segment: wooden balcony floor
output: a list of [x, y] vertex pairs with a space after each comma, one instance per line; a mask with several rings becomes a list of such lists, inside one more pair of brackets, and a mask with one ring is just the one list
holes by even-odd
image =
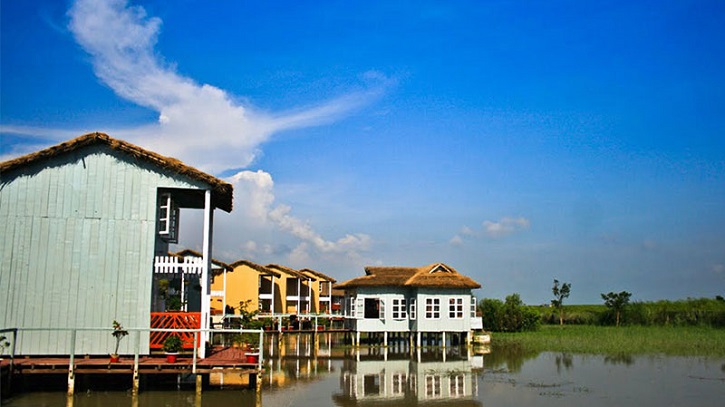
[[[245, 371], [255, 371], [259, 368], [257, 363], [248, 363], [245, 350], [233, 348], [223, 348], [216, 351], [206, 358], [197, 360], [196, 369], [197, 373], [209, 373], [215, 369], [235, 369]], [[34, 357], [19, 357], [13, 361], [13, 374], [67, 374], [70, 362], [70, 357]], [[111, 363], [109, 357], [75, 357], [74, 362], [76, 374], [94, 373], [92, 374], [107, 373], [132, 374], [134, 367], [134, 356], [125, 354], [118, 362]], [[193, 357], [189, 355], [179, 355], [175, 363], [168, 363], [164, 355], [139, 356], [138, 368], [140, 374], [167, 373], [190, 373], [193, 368]], [[9, 358], [1, 361], [3, 370], [9, 369], [10, 363]]]

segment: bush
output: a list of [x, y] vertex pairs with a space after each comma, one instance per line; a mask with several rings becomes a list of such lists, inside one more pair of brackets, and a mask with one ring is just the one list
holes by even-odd
[[478, 307], [482, 316], [484, 329], [496, 332], [518, 332], [538, 329], [540, 321], [539, 313], [534, 309], [523, 304], [518, 294], [513, 294], [506, 297], [505, 302], [495, 299], [484, 299], [480, 301]]

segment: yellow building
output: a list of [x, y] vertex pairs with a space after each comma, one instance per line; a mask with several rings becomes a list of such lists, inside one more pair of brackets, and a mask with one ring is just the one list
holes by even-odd
[[273, 264], [265, 266], [270, 270], [278, 272], [281, 276], [278, 286], [280, 294], [279, 298], [281, 306], [279, 311], [274, 311], [279, 313], [296, 314], [314, 313], [316, 311], [312, 302], [312, 292], [314, 284], [318, 279], [311, 274], [306, 274], [296, 270], [284, 266]]
[[332, 289], [335, 279], [317, 271], [309, 269], [296, 270], [281, 265], [271, 264], [264, 266], [245, 260], [239, 260], [229, 265], [227, 271], [213, 274], [211, 288], [211, 304], [212, 314], [217, 316], [215, 322], [220, 322], [224, 314], [238, 314], [240, 303], [249, 301], [248, 311], [259, 311], [260, 316], [272, 314], [291, 314], [330, 313], [332, 308]]
[[316, 278], [317, 282], [311, 285], [311, 296], [312, 310], [311, 312], [323, 314], [332, 314], [332, 287], [336, 280], [320, 272], [306, 268], [299, 271], [302, 274]]
[[[246, 260], [240, 260], [229, 265], [232, 271], [213, 275], [211, 287], [212, 293], [212, 313], [219, 315], [234, 313], [238, 310], [241, 302], [249, 301], [248, 310], [253, 311], [258, 310], [260, 314], [277, 313], [281, 312], [282, 304], [278, 281], [282, 277], [280, 273], [265, 267]], [[230, 309], [234, 307], [234, 312]]]

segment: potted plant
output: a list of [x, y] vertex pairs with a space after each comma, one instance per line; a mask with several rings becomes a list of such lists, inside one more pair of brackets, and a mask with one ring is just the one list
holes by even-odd
[[166, 353], [166, 359], [168, 363], [175, 363], [178, 353], [182, 349], [183, 343], [180, 337], [176, 334], [172, 334], [166, 339], [163, 345], [163, 349]]
[[9, 347], [11, 344], [8, 339], [5, 335], [0, 335], [0, 361], [4, 360], [3, 359], [2, 356], [5, 352], [5, 349]]
[[114, 320], [113, 323], [113, 329], [112, 336], [116, 339], [116, 343], [114, 352], [110, 356], [110, 363], [114, 363], [118, 362], [120, 358], [118, 354], [118, 350], [119, 348], [120, 342], [124, 337], [128, 335], [128, 331], [124, 329], [118, 321]]

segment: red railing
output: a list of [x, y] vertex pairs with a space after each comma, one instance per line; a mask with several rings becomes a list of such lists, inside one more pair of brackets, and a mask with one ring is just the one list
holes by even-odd
[[[200, 329], [201, 325], [201, 312], [151, 312], [151, 329]], [[194, 332], [156, 332], [152, 331], [150, 334], [150, 348], [156, 350], [162, 349], [164, 342], [170, 335], [175, 334], [179, 336], [182, 340], [184, 349], [193, 349], [194, 336]], [[197, 346], [200, 342], [200, 338], [198, 338]]]

